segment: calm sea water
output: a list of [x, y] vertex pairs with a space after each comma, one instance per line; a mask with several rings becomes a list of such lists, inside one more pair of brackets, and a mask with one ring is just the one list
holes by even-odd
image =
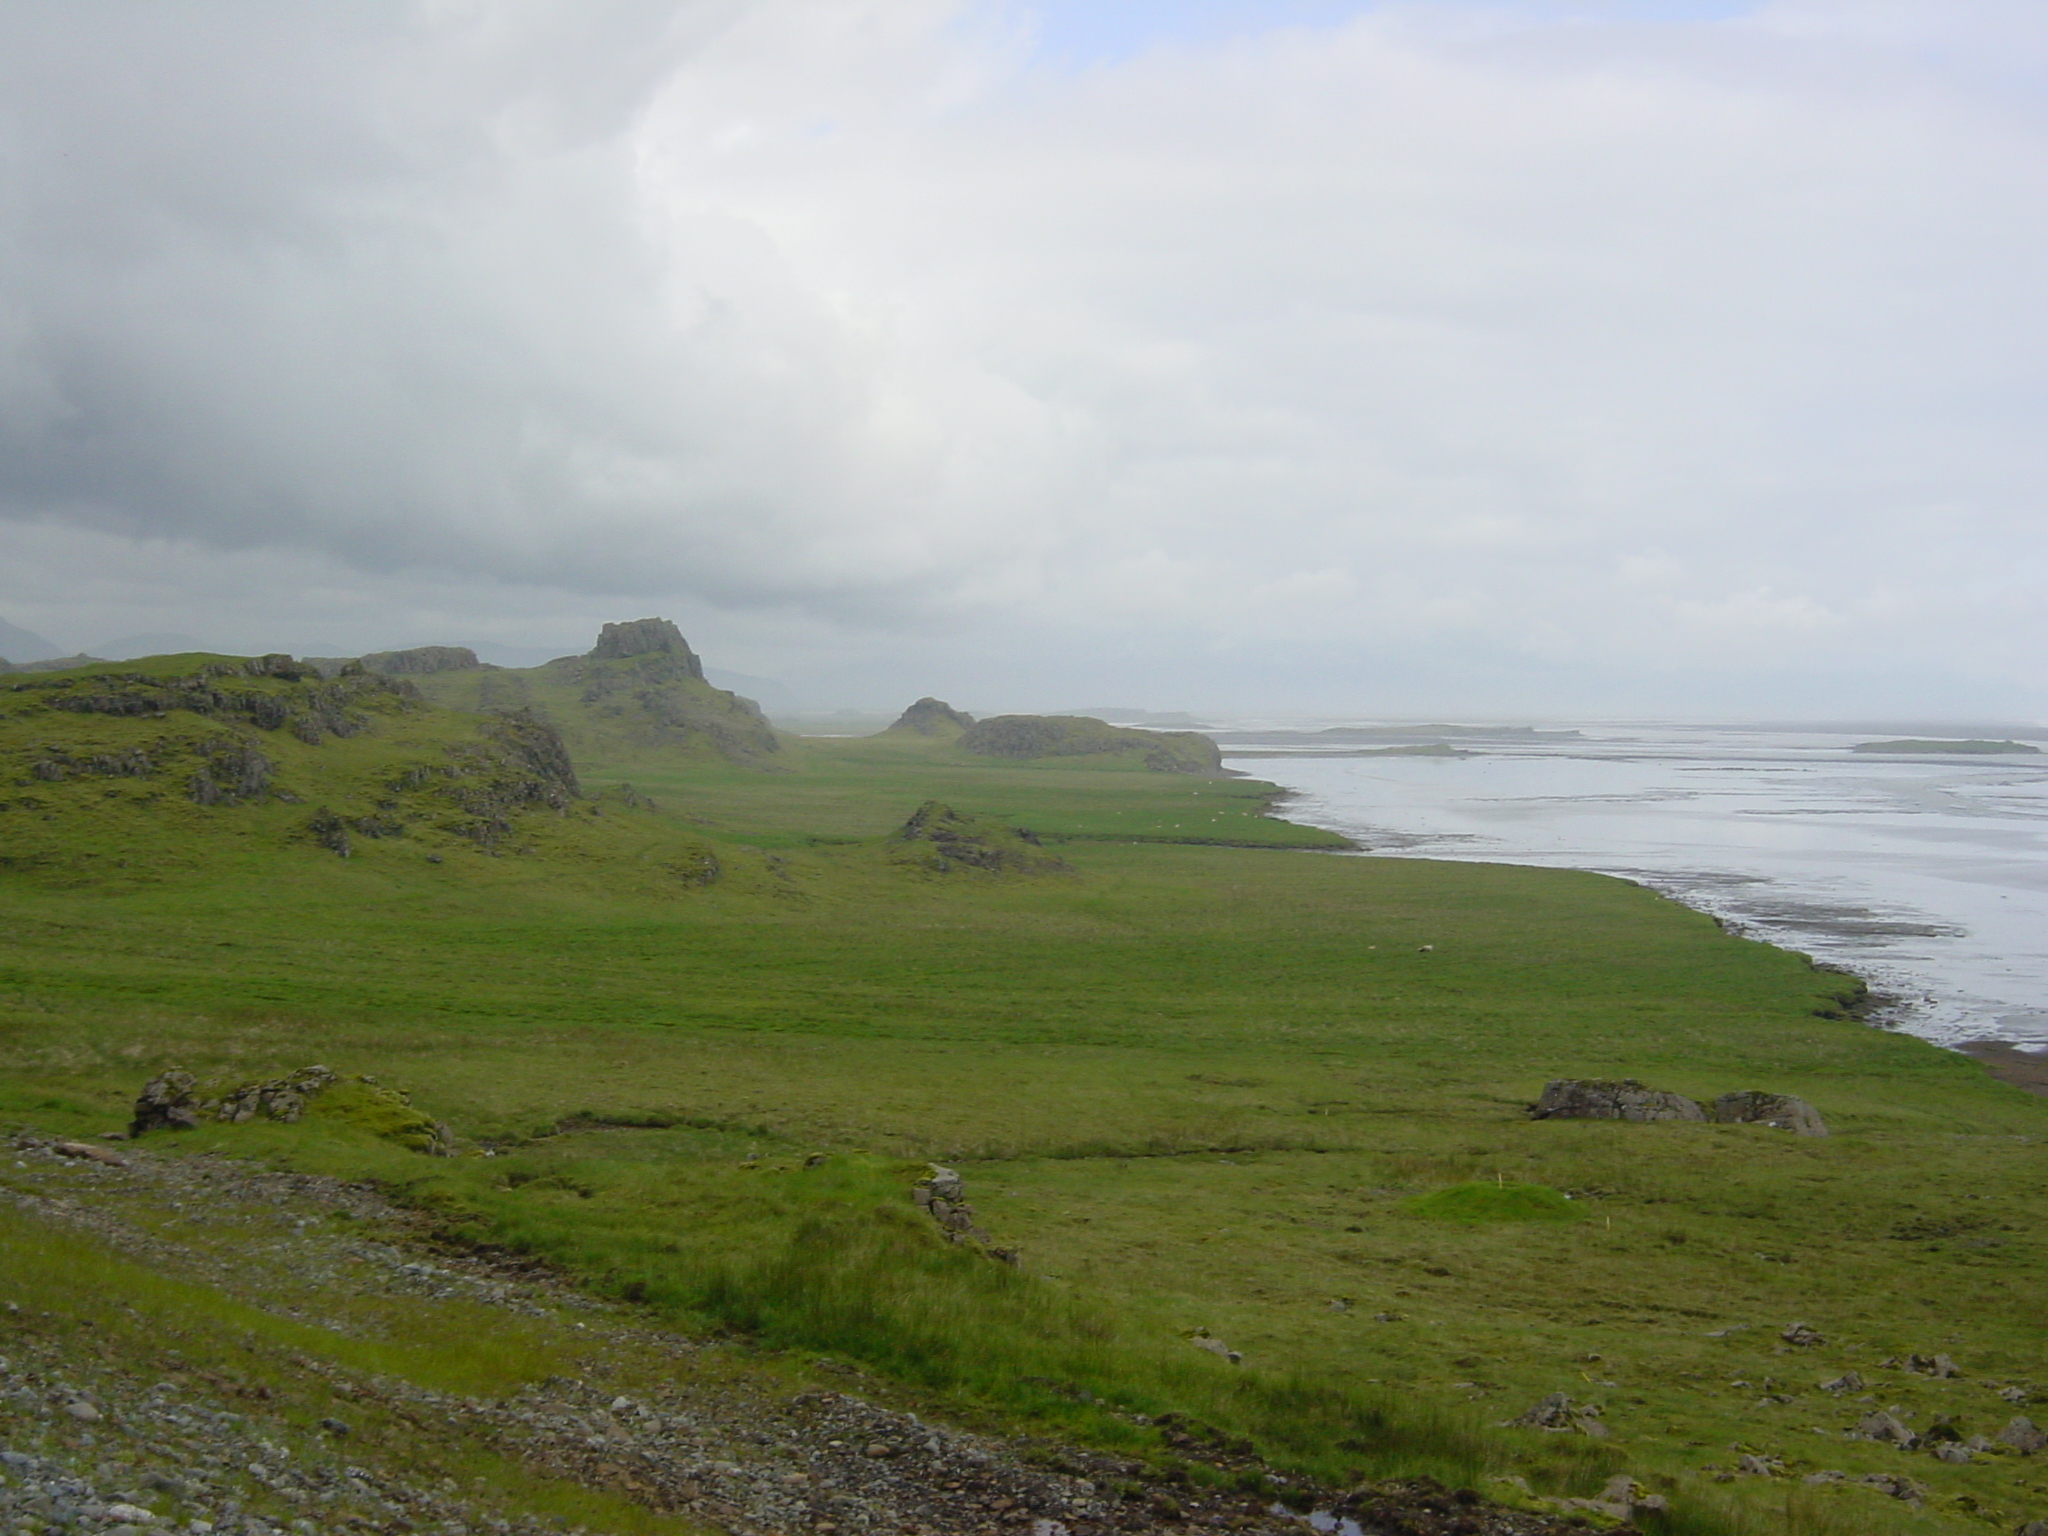
[[1571, 867], [1625, 876], [1722, 918], [1740, 930], [1851, 969], [1897, 1001], [1887, 1012], [1897, 1026], [1941, 1043], [1993, 1038], [2048, 1049], [2048, 756], [1879, 758], [1847, 750], [1870, 733], [1583, 725], [1566, 739], [1464, 739], [1473, 756], [1440, 758], [1302, 755], [1304, 736], [1247, 725], [1219, 734], [1227, 764], [1293, 790], [1288, 816], [1349, 834], [1373, 854]]

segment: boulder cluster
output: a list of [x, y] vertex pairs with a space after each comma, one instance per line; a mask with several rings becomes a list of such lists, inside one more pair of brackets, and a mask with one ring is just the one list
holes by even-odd
[[1674, 1121], [1759, 1124], [1804, 1135], [1825, 1136], [1828, 1130], [1817, 1110], [1808, 1102], [1793, 1096], [1755, 1090], [1724, 1093], [1706, 1105], [1681, 1094], [1648, 1087], [1634, 1079], [1606, 1080], [1560, 1079], [1547, 1083], [1537, 1103], [1528, 1110], [1532, 1119], [1599, 1119], [1644, 1122]]

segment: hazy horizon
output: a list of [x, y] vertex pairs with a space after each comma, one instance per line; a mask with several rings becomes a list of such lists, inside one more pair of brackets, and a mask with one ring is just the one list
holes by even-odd
[[1048, 709], [1091, 697], [1156, 710], [1472, 718], [2039, 720], [2048, 717], [2044, 399], [2048, 12], [2010, 0], [1430, 0], [1042, 0], [542, 0], [520, 8], [377, 2], [153, 8], [27, 0], [0, 13], [0, 618], [66, 650], [179, 636], [222, 651], [348, 654], [433, 643], [573, 655], [610, 619], [671, 616], [714, 669], [773, 684], [803, 708], [890, 709], [922, 694]]

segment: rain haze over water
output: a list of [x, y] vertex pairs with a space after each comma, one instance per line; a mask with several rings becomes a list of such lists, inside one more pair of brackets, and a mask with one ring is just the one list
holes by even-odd
[[[2048, 756], [1886, 757], [1848, 751], [1871, 734], [1673, 725], [1563, 725], [1517, 738], [1462, 738], [1468, 757], [1362, 756], [1359, 742], [1305, 751], [1300, 735], [1250, 730], [1222, 733], [1227, 763], [1293, 790], [1288, 816], [1346, 833], [1372, 853], [1587, 869], [1630, 878], [1725, 920], [1739, 930], [1850, 969], [1896, 1001], [1885, 1016], [1902, 1028], [1943, 1044], [1990, 1038], [2048, 1048]], [[1446, 739], [1422, 727], [1411, 736], [1418, 743]]]

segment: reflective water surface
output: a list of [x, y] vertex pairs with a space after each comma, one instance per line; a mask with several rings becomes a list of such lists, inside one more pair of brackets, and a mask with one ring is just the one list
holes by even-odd
[[1348, 834], [1372, 853], [1559, 866], [1623, 875], [1723, 918], [1739, 929], [1849, 968], [1898, 1001], [1889, 1014], [1900, 1027], [1944, 1043], [1990, 1038], [2048, 1048], [2048, 756], [1876, 757], [1848, 751], [1864, 734], [1662, 726], [1576, 726], [1577, 734], [1450, 737], [1469, 757], [1355, 756], [1390, 737], [1330, 738], [1245, 726], [1217, 733], [1228, 765], [1294, 790], [1286, 815]]

